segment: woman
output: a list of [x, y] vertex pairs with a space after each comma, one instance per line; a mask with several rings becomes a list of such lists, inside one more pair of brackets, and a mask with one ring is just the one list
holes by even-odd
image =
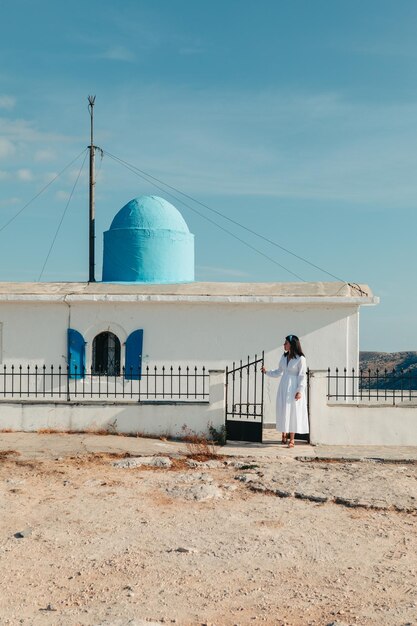
[[295, 433], [309, 433], [306, 396], [307, 369], [305, 357], [302, 350], [299, 338], [295, 335], [289, 335], [285, 338], [284, 347], [284, 353], [281, 358], [277, 369], [267, 371], [265, 367], [260, 368], [263, 373], [272, 377], [282, 377], [277, 394], [276, 414], [277, 430], [282, 431], [282, 444], [287, 443], [287, 432], [290, 436], [288, 446], [293, 449]]

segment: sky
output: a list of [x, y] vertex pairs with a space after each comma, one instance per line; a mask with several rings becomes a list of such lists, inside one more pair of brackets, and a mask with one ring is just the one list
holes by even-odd
[[[196, 281], [276, 282], [341, 280], [367, 284], [381, 300], [377, 307], [361, 307], [360, 349], [384, 351], [417, 350], [416, 308], [417, 158], [417, 2], [413, 0], [128, 0], [70, 0], [0, 0], [0, 281], [84, 281], [88, 279], [88, 172], [89, 118], [86, 96], [95, 95], [95, 144], [105, 151], [96, 154], [97, 176], [96, 195], [97, 279], [101, 278], [102, 235], [119, 209], [131, 199], [149, 193], [163, 196], [181, 211], [196, 239]], [[311, 265], [224, 219], [210, 208], [307, 260]], [[112, 155], [164, 182], [158, 186], [121, 165]], [[203, 204], [186, 199], [180, 191]]]

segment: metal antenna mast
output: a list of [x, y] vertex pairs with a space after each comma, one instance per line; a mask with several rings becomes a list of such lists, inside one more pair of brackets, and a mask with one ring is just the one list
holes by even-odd
[[90, 115], [90, 147], [89, 145], [90, 155], [89, 182], [89, 282], [95, 282], [95, 213], [94, 190], [95, 182], [94, 173], [94, 167], [95, 147], [93, 139], [93, 129], [95, 96], [88, 96], [88, 107]]

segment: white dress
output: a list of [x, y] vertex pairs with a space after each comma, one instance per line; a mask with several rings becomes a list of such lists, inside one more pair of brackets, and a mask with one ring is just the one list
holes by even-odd
[[[281, 358], [277, 369], [266, 371], [266, 375], [273, 377], [282, 377], [278, 389], [276, 405], [276, 427], [278, 431], [286, 433], [291, 432], [303, 434], [309, 432], [306, 391], [307, 385], [307, 368], [305, 356], [298, 356], [288, 361], [285, 353]], [[300, 391], [302, 395], [299, 400], [295, 400], [295, 394]]]

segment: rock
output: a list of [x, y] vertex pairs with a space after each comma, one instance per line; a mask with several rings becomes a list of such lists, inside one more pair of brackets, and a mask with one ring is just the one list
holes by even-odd
[[190, 548], [179, 547], [174, 549], [168, 550], [168, 552], [187, 553], [197, 553], [198, 551], [198, 550]]
[[278, 489], [277, 489], [273, 492], [279, 497], [291, 497], [293, 494], [289, 491], [282, 490]]
[[257, 479], [258, 478], [256, 474], [241, 474], [236, 476], [235, 475], [235, 480], [239, 480], [239, 481], [247, 483], [250, 482], [255, 482]]
[[164, 468], [169, 468], [172, 466], [172, 462], [170, 458], [168, 457], [151, 457], [148, 464], [151, 466], [155, 467]]
[[202, 501], [206, 500], [222, 498], [223, 494], [222, 490], [216, 485], [203, 483], [204, 484], [199, 484], [188, 487], [175, 486], [166, 490], [168, 494], [173, 497], [179, 497], [188, 500]]
[[227, 464], [238, 469], [254, 469], [259, 467], [259, 465], [251, 462], [248, 460], [246, 461], [228, 461]]
[[172, 462], [169, 457], [155, 456], [148, 457], [132, 457], [113, 462], [113, 467], [124, 469], [128, 469], [143, 466], [148, 466], [162, 468], [169, 468], [172, 466]]
[[251, 482], [250, 486], [250, 490], [256, 492], [265, 492], [267, 491], [267, 487], [264, 485], [258, 482]]
[[25, 538], [31, 535], [32, 533], [32, 529], [28, 528], [27, 529], [15, 533], [14, 536], [15, 538], [20, 539]]
[[202, 473], [200, 473], [195, 475], [195, 478], [203, 482], [213, 482], [213, 477], [208, 474]]
[[222, 485], [222, 488], [229, 491], [233, 491], [237, 490], [237, 486], [233, 484], [226, 484]]
[[224, 463], [222, 461], [216, 460], [209, 460], [204, 462], [202, 461], [197, 461], [192, 459], [188, 459], [186, 464], [190, 467], [195, 468], [199, 467], [200, 468], [214, 469], [222, 467], [224, 467]]
[[50, 604], [49, 604], [44, 608], [42, 608], [38, 610], [44, 611], [53, 612], [58, 610], [55, 608]]
[[300, 492], [295, 492], [293, 497], [300, 499], [308, 500], [313, 502], [324, 503], [328, 502], [329, 498], [327, 496], [323, 496], [312, 494], [307, 494]]

